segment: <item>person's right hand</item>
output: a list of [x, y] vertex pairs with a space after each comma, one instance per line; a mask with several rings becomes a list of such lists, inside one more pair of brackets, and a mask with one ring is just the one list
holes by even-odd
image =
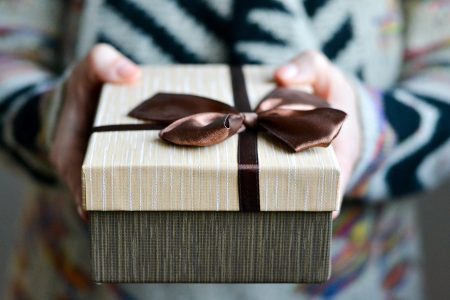
[[[278, 69], [275, 74], [275, 78], [281, 86], [288, 86], [296, 87], [301, 86], [312, 87], [315, 94], [322, 98], [334, 107], [347, 113], [347, 120], [345, 121], [339, 134], [333, 142], [333, 146], [339, 163], [341, 168], [341, 195], [344, 196], [345, 190], [362, 151], [361, 146], [362, 127], [359, 125], [357, 96], [351, 82], [338, 67], [334, 64], [322, 53], [314, 51], [308, 51], [301, 54], [288, 63]], [[333, 216], [337, 218], [338, 212], [333, 212]]]
[[84, 59], [74, 69], [66, 84], [64, 103], [56, 129], [54, 141], [50, 154], [50, 159], [62, 181], [66, 184], [75, 200], [78, 212], [82, 218], [86, 219], [86, 214], [82, 207], [81, 168], [87, 146], [90, 131], [94, 117], [102, 84], [107, 83], [121, 83], [125, 84], [136, 82], [140, 76], [140, 69], [132, 62], [111, 46], [104, 44], [99, 44], [94, 47]]

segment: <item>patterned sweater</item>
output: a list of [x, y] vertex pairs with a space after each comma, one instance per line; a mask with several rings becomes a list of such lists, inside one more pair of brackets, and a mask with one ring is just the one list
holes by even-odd
[[[363, 135], [363, 153], [354, 172], [347, 195], [369, 206], [345, 209], [335, 225], [334, 265], [337, 270], [330, 283], [321, 287], [301, 287], [301, 292], [317, 295], [337, 295], [370, 268], [369, 250], [375, 241], [390, 242], [410, 237], [411, 213], [399, 213], [404, 205], [394, 200], [402, 196], [434, 187], [450, 174], [450, 126], [446, 119], [450, 114], [450, 1], [340, 0], [263, 0], [257, 1], [215, 0], [112, 0], [84, 2], [80, 0], [62, 2], [49, 0], [35, 1], [0, 0], [0, 147], [6, 161], [20, 167], [38, 184], [53, 189], [58, 180], [48, 162], [47, 157], [61, 101], [61, 87], [64, 83], [63, 71], [74, 58], [81, 58], [96, 41], [110, 43], [136, 62], [146, 64], [195, 63], [237, 63], [280, 64], [309, 49], [320, 50], [345, 72], [352, 81], [357, 94]], [[389, 290], [390, 286], [400, 283], [408, 270], [403, 263], [395, 263], [385, 258], [382, 279], [372, 274], [366, 278], [381, 280], [385, 295], [402, 295], [400, 291]], [[359, 262], [352, 261], [351, 268], [345, 262], [357, 251]], [[370, 207], [369, 202], [383, 202], [382, 208]], [[398, 250], [393, 257], [412, 252]], [[410, 278], [409, 284], [403, 284], [411, 289], [415, 281]], [[411, 254], [408, 263], [412, 263], [415, 254]], [[340, 244], [339, 237], [347, 242]], [[381, 221], [391, 220], [383, 225]]]
[[[189, 1], [168, 1], [108, 0], [102, 6], [93, 0], [85, 15], [81, 37], [78, 41], [78, 56], [86, 52], [94, 41], [110, 43], [138, 63], [211, 63], [218, 62], [279, 64], [308, 49], [319, 49], [345, 71], [355, 77], [355, 87], [359, 95], [364, 135], [363, 155], [354, 174], [351, 187], [352, 195], [372, 200], [392, 198], [436, 186], [450, 171], [448, 160], [450, 126], [444, 121], [450, 112], [448, 83], [450, 52], [450, 30], [446, 23], [449, 11], [447, 1], [406, 1], [407, 11], [396, 1], [381, 1], [367, 9], [368, 4], [361, 0], [351, 4], [347, 1], [241, 1], [205, 1], [194, 5]], [[49, 1], [45, 4], [18, 3], [3, 0], [0, 5], [15, 10], [15, 14], [2, 16], [0, 52], [1, 143], [3, 152], [36, 179], [45, 183], [55, 182], [46, 165], [46, 151], [54, 125], [46, 114], [54, 113], [49, 93], [64, 65], [64, 58], [73, 56], [68, 49], [73, 46], [73, 39], [67, 31], [63, 37], [55, 23], [70, 12], [61, 10], [61, 4]], [[81, 9], [79, 1], [74, 1], [66, 26], [75, 30], [77, 18], [72, 11]], [[33, 22], [25, 18], [35, 5]]]

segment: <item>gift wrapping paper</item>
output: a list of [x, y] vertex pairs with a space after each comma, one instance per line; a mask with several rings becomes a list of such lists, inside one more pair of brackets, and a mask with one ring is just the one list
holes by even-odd
[[[158, 130], [141, 130], [137, 131], [97, 132], [92, 134], [83, 167], [84, 207], [90, 211], [239, 211], [237, 145], [237, 135], [219, 144], [206, 147], [184, 147], [166, 143], [158, 138]], [[259, 187], [260, 211], [334, 211], [339, 209], [339, 167], [332, 146], [326, 148], [316, 147], [298, 153], [294, 153], [261, 131], [258, 136]], [[230, 79], [229, 67], [225, 65], [180, 65], [176, 66], [149, 66], [143, 68], [143, 76], [138, 84], [130, 85], [106, 84], [103, 89], [94, 126], [142, 123], [142, 121], [128, 117], [128, 112], [144, 100], [159, 92], [192, 94], [212, 98], [233, 105], [233, 96]], [[255, 107], [262, 97], [275, 87], [272, 77], [274, 68], [265, 66], [244, 66], [245, 84], [251, 105]]]

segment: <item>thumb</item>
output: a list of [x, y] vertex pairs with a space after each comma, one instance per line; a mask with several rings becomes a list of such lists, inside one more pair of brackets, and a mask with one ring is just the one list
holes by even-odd
[[84, 84], [85, 88], [94, 87], [102, 83], [133, 83], [139, 79], [141, 72], [139, 67], [113, 47], [107, 44], [99, 44], [92, 48], [92, 49], [80, 65], [80, 74], [85, 81]]
[[275, 79], [280, 86], [296, 86], [300, 85], [305, 86], [312, 86], [315, 94], [322, 98], [327, 99], [330, 91], [330, 78], [332, 75], [332, 66], [328, 59], [320, 52], [312, 51], [307, 51], [285, 65], [278, 68], [275, 73]]

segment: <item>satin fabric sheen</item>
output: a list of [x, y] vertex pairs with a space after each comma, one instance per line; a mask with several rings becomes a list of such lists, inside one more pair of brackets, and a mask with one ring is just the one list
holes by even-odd
[[158, 123], [167, 126], [160, 131], [159, 136], [164, 140], [174, 144], [186, 146], [209, 146], [222, 142], [237, 133], [250, 128], [265, 131], [277, 139], [285, 143], [293, 151], [298, 152], [313, 147], [328, 147], [338, 134], [346, 117], [345, 112], [329, 107], [327, 102], [313, 95], [297, 90], [285, 88], [276, 88], [262, 99], [253, 113], [241, 113], [235, 108], [219, 101], [194, 95], [182, 94], [159, 93], [141, 103], [130, 112], [129, 116], [139, 119]]

